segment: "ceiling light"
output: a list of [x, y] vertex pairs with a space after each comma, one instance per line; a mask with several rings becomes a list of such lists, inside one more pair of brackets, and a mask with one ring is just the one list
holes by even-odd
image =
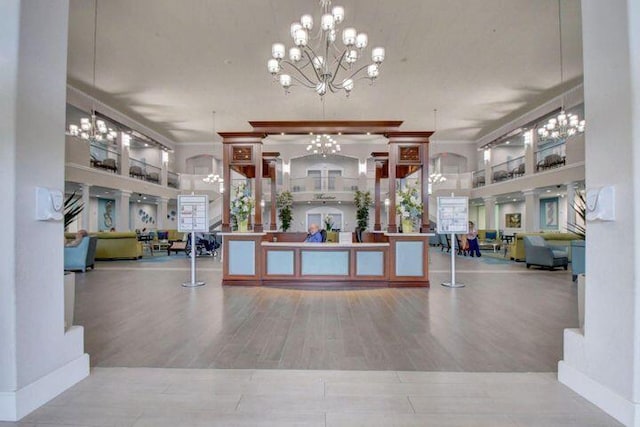
[[310, 14], [303, 15], [299, 22], [295, 22], [289, 27], [294, 46], [289, 48], [287, 57], [285, 45], [281, 43], [272, 43], [272, 56], [267, 63], [268, 70], [276, 81], [278, 81], [287, 94], [292, 85], [296, 84], [313, 90], [322, 97], [329, 91], [334, 93], [343, 91], [348, 97], [353, 88], [355, 80], [361, 77], [368, 78], [372, 83], [379, 76], [379, 68], [385, 58], [385, 49], [377, 46], [371, 50], [371, 63], [355, 68], [354, 64], [361, 58], [368, 43], [368, 35], [351, 27], [343, 28], [341, 35], [342, 46], [338, 47], [339, 25], [344, 21], [345, 13], [344, 8], [340, 6], [331, 7], [331, 0], [320, 0], [322, 11], [317, 32], [313, 32], [314, 20]]
[[318, 135], [312, 139], [306, 149], [309, 152], [315, 154], [321, 154], [324, 158], [329, 154], [334, 154], [341, 151], [340, 145], [328, 134]]
[[[557, 142], [562, 143], [569, 137], [585, 131], [585, 120], [580, 120], [576, 114], [566, 114], [564, 107], [564, 94], [561, 100], [561, 109], [558, 115], [549, 119], [546, 124], [540, 126], [537, 131], [540, 142]], [[558, 0], [559, 49], [560, 69], [560, 87], [564, 84], [563, 52], [561, 0]]]
[[446, 180], [446, 179], [442, 174], [438, 173], [431, 173], [429, 176], [428, 180], [430, 184], [436, 184], [447, 181]]
[[217, 174], [210, 174], [202, 180], [206, 183], [210, 183], [210, 184], [214, 183], [218, 183], [222, 184], [224, 183], [224, 179]]

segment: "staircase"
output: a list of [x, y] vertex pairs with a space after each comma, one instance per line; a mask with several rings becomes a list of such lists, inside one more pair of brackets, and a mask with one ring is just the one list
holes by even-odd
[[222, 204], [223, 200], [222, 195], [216, 199], [209, 202], [209, 231], [219, 230], [222, 223]]

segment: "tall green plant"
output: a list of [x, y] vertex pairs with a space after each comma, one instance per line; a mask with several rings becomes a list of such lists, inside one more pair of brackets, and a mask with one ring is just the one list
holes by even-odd
[[584, 240], [586, 237], [586, 200], [584, 192], [576, 192], [573, 202], [568, 203], [570, 208], [573, 209], [576, 214], [577, 218], [580, 218], [580, 223], [567, 223], [567, 231], [571, 232], [575, 234], [579, 237]]
[[354, 197], [354, 201], [356, 208], [356, 213], [358, 228], [364, 231], [367, 228], [369, 220], [369, 209], [372, 205], [372, 200], [370, 191], [364, 191], [356, 190]]
[[66, 229], [77, 217], [81, 213], [84, 208], [84, 204], [82, 203], [80, 198], [76, 198], [76, 193], [75, 191], [70, 195], [68, 196], [64, 202], [64, 228]]
[[284, 191], [277, 195], [276, 204], [279, 210], [278, 214], [281, 224], [281, 229], [285, 232], [289, 230], [291, 226], [292, 220], [292, 213], [293, 197], [290, 191]]

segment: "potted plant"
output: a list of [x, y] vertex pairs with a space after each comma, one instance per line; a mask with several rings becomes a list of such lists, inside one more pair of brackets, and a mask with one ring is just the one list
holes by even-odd
[[[73, 324], [74, 318], [75, 292], [75, 273], [67, 271], [64, 274], [64, 328], [66, 332]], [[80, 198], [76, 198], [76, 192], [74, 192], [66, 198], [64, 202], [64, 229], [66, 230], [70, 224], [74, 222], [77, 217], [84, 209], [84, 204], [82, 203]]]
[[334, 222], [333, 217], [330, 215], [326, 215], [324, 218], [325, 229], [327, 232], [331, 232], [333, 228]]
[[281, 224], [281, 228], [284, 233], [289, 230], [291, 226], [292, 220], [292, 213], [293, 197], [290, 191], [282, 191], [277, 197], [277, 206], [279, 210], [278, 215]]
[[408, 185], [403, 189], [401, 189], [397, 194], [397, 205], [396, 209], [398, 214], [400, 215], [403, 233], [411, 233], [413, 230], [413, 225], [415, 220], [421, 217], [423, 210], [423, 206], [416, 188]]
[[250, 191], [246, 184], [247, 183], [242, 183], [235, 187], [233, 203], [231, 205], [231, 213], [236, 217], [237, 223], [237, 231], [242, 232], [247, 232], [249, 215], [250, 215], [254, 205], [254, 201], [251, 197]]
[[581, 240], [575, 240], [571, 241], [571, 249], [572, 259], [571, 264], [573, 279], [575, 282], [577, 278], [578, 304], [578, 309], [579, 323], [581, 330], [584, 326], [585, 287], [585, 251], [586, 229], [586, 200], [584, 192], [577, 192], [572, 203], [568, 203], [570, 208], [573, 209], [580, 221], [575, 223], [567, 223], [567, 231], [571, 232], [578, 236]]
[[369, 209], [372, 205], [372, 200], [370, 191], [364, 191], [356, 190], [354, 198], [354, 203], [356, 207], [356, 212], [357, 224], [358, 230], [363, 231], [367, 229], [369, 220]]

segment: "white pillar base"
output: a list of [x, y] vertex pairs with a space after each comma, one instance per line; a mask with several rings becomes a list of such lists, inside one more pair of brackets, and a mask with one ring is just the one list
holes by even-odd
[[584, 362], [584, 336], [580, 329], [564, 329], [564, 348], [565, 360], [558, 362], [558, 380], [620, 422], [627, 426], [640, 427], [640, 404], [628, 400], [596, 381], [580, 370], [579, 366]]
[[[0, 392], [0, 421], [17, 421], [24, 417], [88, 376], [90, 371], [89, 354], [85, 354], [21, 389], [14, 392]], [[71, 333], [76, 327], [80, 330], [74, 331], [83, 334], [83, 328], [78, 326], [73, 326], [67, 333]]]

